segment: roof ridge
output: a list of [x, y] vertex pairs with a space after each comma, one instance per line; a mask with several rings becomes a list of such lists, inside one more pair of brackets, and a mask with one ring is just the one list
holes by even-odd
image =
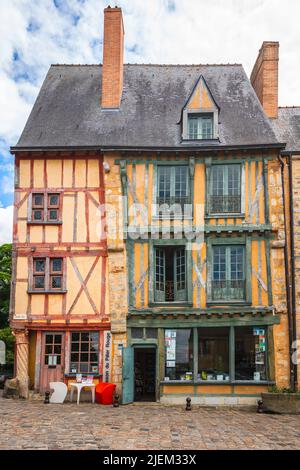
[[293, 105], [291, 106], [280, 106], [277, 108], [282, 109], [291, 109], [300, 108], [300, 105]]
[[[238, 63], [228, 63], [212, 64], [206, 63], [208, 64], [163, 64], [141, 63], [126, 63], [123, 65], [130, 66], [145, 66], [152, 67], [150, 66], [159, 67], [201, 67], [206, 66], [213, 67], [228, 66], [232, 67], [237, 66], [242, 66], [242, 64]], [[103, 65], [102, 63], [96, 64], [62, 64], [57, 63], [55, 64], [51, 64], [52, 67], [61, 67], [59, 66], [68, 67], [98, 67]]]

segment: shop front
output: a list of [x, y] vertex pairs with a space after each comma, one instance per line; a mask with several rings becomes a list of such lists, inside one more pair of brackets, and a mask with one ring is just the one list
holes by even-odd
[[[156, 319], [153, 323], [161, 323], [157, 328], [148, 326], [132, 326], [129, 330], [128, 348], [124, 351], [123, 358], [125, 374], [124, 391], [130, 391], [126, 402], [153, 399], [169, 404], [182, 404], [189, 395], [195, 404], [255, 404], [261, 392], [267, 390], [269, 386], [275, 383], [273, 335], [273, 324], [278, 322], [278, 318], [270, 317], [265, 319], [260, 317], [256, 322], [250, 319], [207, 321], [192, 321], [188, 320], [180, 322]], [[129, 325], [138, 323], [136, 319], [129, 319]], [[140, 320], [140, 323], [150, 324], [150, 320]]]

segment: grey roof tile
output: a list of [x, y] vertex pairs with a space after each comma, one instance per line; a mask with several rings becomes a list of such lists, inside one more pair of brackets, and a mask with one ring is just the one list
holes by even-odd
[[51, 66], [49, 70], [17, 146], [24, 148], [33, 148], [77, 146], [121, 147], [184, 147], [190, 144], [181, 142], [181, 128], [180, 121], [182, 109], [198, 78], [202, 74], [220, 108], [219, 123], [220, 145], [255, 145], [277, 143], [276, 138], [242, 66], [238, 65], [144, 65], [131, 64], [124, 66], [124, 86], [120, 111], [103, 111], [100, 106], [101, 96], [101, 83], [102, 65], [76, 66], [59, 65]]
[[278, 109], [278, 118], [270, 120], [271, 124], [276, 135], [278, 140], [282, 141], [287, 143], [285, 150], [292, 151], [300, 151], [300, 106], [298, 107], [284, 107]]

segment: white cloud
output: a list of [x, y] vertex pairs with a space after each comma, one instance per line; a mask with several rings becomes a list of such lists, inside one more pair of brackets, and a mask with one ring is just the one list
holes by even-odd
[[5, 208], [0, 208], [0, 245], [4, 244], [5, 243], [11, 243], [12, 241], [12, 237], [13, 215], [13, 206], [9, 206]]

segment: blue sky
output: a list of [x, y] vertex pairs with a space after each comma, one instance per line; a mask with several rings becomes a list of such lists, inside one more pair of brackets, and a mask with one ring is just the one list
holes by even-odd
[[[246, 73], [250, 73], [262, 40], [280, 40], [280, 74], [279, 97], [280, 105], [300, 105], [300, 88], [298, 84], [300, 69], [299, 53], [300, 35], [299, 21], [300, 15], [300, 4], [299, 0], [244, 0], [142, 0], [118, 0], [117, 4], [123, 8], [125, 31], [125, 62], [137, 63], [243, 63]], [[103, 9], [110, 2], [101, 0], [0, 0], [0, 147], [0, 243], [9, 241], [11, 237], [13, 191], [13, 159], [9, 152], [10, 145], [16, 144], [24, 126], [43, 80], [51, 63], [100, 63], [102, 59]]]

